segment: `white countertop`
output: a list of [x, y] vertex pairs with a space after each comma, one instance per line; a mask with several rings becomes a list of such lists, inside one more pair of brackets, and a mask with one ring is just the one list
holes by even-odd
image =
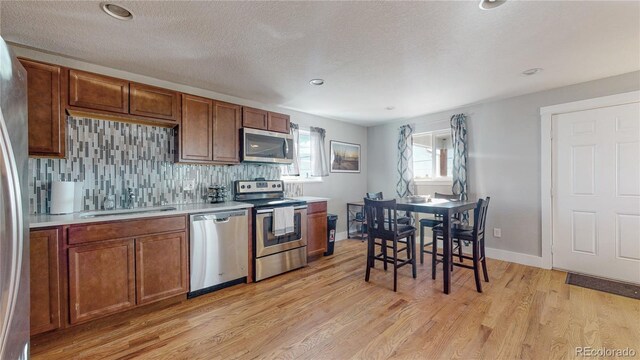
[[331, 200], [328, 198], [320, 197], [304, 196], [300, 196], [298, 197], [293, 197], [293, 199], [305, 201], [308, 203], [321, 202], [325, 202]]
[[[90, 217], [83, 217], [89, 212], [95, 213], [95, 211], [80, 212], [76, 213], [61, 215], [39, 214], [29, 216], [30, 228], [38, 228], [54, 226], [77, 224], [118, 220], [124, 220], [151, 217], [166, 216], [207, 212], [233, 210], [250, 208], [253, 206], [247, 203], [228, 201], [228, 202], [212, 204], [208, 203], [169, 205], [176, 208], [176, 210], [164, 211], [155, 211], [141, 213], [127, 214], [118, 214], [106, 216]], [[137, 208], [141, 210], [151, 210], [155, 208], [162, 208], [167, 206], [161, 206], [157, 207], [151, 207]]]

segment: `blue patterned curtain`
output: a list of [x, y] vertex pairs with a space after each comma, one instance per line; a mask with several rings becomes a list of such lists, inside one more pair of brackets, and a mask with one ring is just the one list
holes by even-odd
[[[456, 195], [460, 195], [460, 200], [468, 200], [467, 167], [468, 150], [467, 141], [467, 137], [466, 116], [463, 114], [456, 114], [451, 117], [451, 130], [454, 156], [453, 157], [453, 173], [452, 171], [453, 181], [452, 192]], [[464, 223], [468, 223], [469, 214], [465, 212], [462, 219]]]
[[402, 198], [413, 194], [413, 159], [412, 148], [413, 144], [412, 135], [414, 131], [414, 126], [409, 124], [400, 127], [399, 131], [398, 148], [398, 160], [397, 164], [398, 176], [398, 180], [396, 190], [398, 197]]

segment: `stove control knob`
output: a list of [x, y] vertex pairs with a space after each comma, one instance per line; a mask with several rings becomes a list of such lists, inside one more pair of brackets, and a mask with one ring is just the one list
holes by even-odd
[[247, 189], [251, 189], [251, 185], [247, 185]]
[[245, 189], [245, 185], [241, 185], [241, 189]]
[[278, 184], [277, 187], [280, 188], [281, 186], [281, 184]]
[[273, 183], [272, 188], [275, 188], [276, 186], [276, 184], [274, 184]]

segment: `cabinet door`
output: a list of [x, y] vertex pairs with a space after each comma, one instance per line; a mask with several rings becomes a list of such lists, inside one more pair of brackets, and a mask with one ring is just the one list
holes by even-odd
[[290, 119], [289, 115], [282, 114], [269, 112], [268, 115], [268, 130], [271, 131], [285, 133], [289, 134], [290, 130]]
[[32, 335], [59, 328], [60, 326], [60, 299], [59, 256], [59, 238], [57, 229], [50, 229], [46, 230], [30, 231], [30, 331]]
[[231, 163], [240, 163], [240, 137], [239, 130], [241, 126], [241, 106], [216, 101], [214, 104], [213, 127], [213, 142], [214, 146], [213, 155], [213, 160], [218, 162]]
[[186, 237], [184, 232], [178, 232], [169, 234], [155, 235], [136, 238], [136, 291], [138, 304], [144, 304], [187, 292], [189, 287], [188, 282], [188, 263]]
[[60, 110], [60, 102], [61, 84], [60, 67], [21, 59], [20, 61], [27, 71], [27, 82], [28, 124], [29, 154], [38, 156], [65, 157], [64, 120]]
[[130, 83], [130, 115], [136, 115], [174, 121], [178, 121], [180, 116], [180, 95], [178, 92], [166, 89], [135, 83]]
[[68, 248], [69, 272], [69, 291], [70, 321], [72, 325], [131, 308], [135, 305], [134, 239], [126, 240], [109, 241], [102, 243]]
[[191, 95], [182, 94], [182, 117], [180, 130], [180, 160], [207, 162], [213, 160], [213, 125], [212, 100]]
[[243, 127], [253, 128], [258, 129], [267, 130], [268, 118], [268, 112], [263, 110], [246, 107], [243, 107], [242, 124]]
[[307, 252], [308, 256], [314, 256], [322, 254], [326, 251], [327, 231], [327, 212], [319, 212], [307, 216]]
[[71, 69], [69, 72], [69, 105], [83, 108], [108, 111], [119, 113], [129, 113], [129, 81]]

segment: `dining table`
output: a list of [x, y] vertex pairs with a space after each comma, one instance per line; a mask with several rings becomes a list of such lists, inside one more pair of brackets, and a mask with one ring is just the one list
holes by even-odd
[[451, 254], [452, 250], [451, 231], [451, 220], [453, 215], [474, 209], [476, 206], [476, 201], [462, 200], [432, 199], [425, 197], [423, 202], [415, 202], [409, 198], [404, 198], [396, 199], [397, 210], [418, 213], [441, 215], [443, 223], [443, 273], [444, 293], [449, 295], [451, 286]]

